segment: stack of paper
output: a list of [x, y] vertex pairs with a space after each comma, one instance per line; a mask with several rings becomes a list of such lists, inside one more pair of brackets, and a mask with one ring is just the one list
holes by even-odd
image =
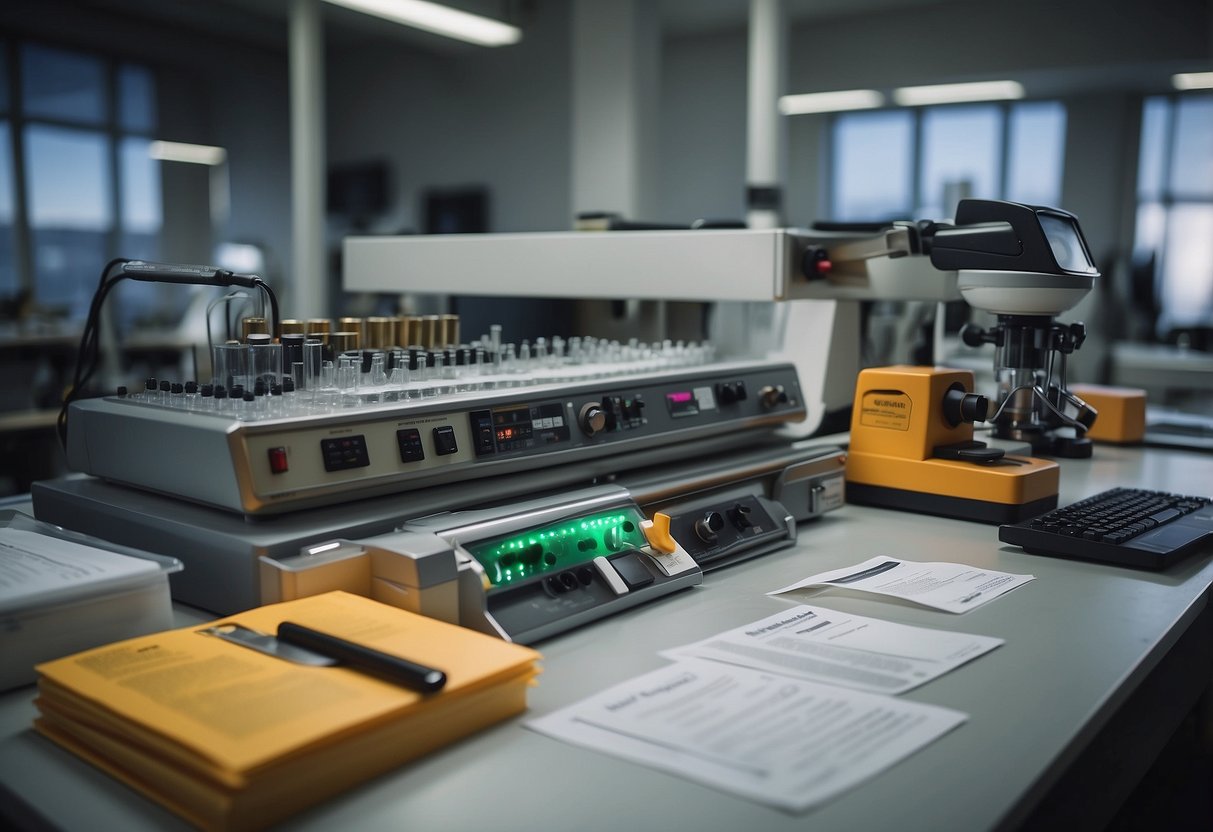
[[36, 664], [109, 642], [163, 630], [173, 623], [168, 575], [182, 568], [178, 560], [114, 545], [38, 521], [17, 511], [0, 511], [0, 690], [34, 683]]
[[379, 773], [526, 709], [526, 691], [538, 672], [536, 651], [347, 593], [334, 592], [252, 610], [221, 620], [271, 635], [287, 620], [446, 672], [447, 683], [440, 693], [423, 694], [350, 668], [300, 665], [201, 632], [219, 622], [136, 638], [40, 665], [37, 730], [205, 829], [251, 829], [266, 826]]

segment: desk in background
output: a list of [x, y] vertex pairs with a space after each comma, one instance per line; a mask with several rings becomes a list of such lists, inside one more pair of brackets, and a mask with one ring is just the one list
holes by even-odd
[[[962, 617], [875, 598], [820, 594], [812, 603], [897, 622], [1005, 638], [1004, 646], [904, 696], [964, 711], [971, 720], [907, 760], [813, 812], [793, 816], [631, 763], [560, 743], [527, 730], [518, 718], [368, 783], [285, 824], [285, 829], [431, 830], [640, 829], [740, 830], [921, 830], [1103, 827], [1208, 685], [1213, 667], [1213, 617], [1208, 608], [1213, 559], [1205, 553], [1161, 574], [1038, 557], [998, 544], [995, 527], [848, 505], [803, 528], [796, 547], [708, 574], [702, 585], [539, 644], [546, 669], [530, 698], [530, 716], [544, 715], [610, 685], [664, 665], [656, 652], [759, 619], [804, 600], [802, 596], [768, 597], [763, 593], [811, 574], [886, 554], [917, 560], [946, 560], [1015, 573], [1033, 573], [1038, 579]], [[63, 829], [187, 829], [184, 823], [27, 730], [34, 713], [31, 688], [0, 697], [0, 778], [7, 793], [0, 802]], [[1063, 460], [1061, 501], [1071, 502], [1119, 483], [1190, 492], [1210, 491], [1213, 455], [1099, 446], [1093, 460]], [[181, 609], [183, 625], [210, 617]]]

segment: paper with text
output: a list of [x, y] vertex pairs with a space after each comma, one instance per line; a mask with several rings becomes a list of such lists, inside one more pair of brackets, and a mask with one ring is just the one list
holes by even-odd
[[694, 657], [710, 659], [878, 693], [895, 694], [907, 691], [1005, 643], [1002, 639], [902, 625], [822, 608], [803, 605], [692, 644], [677, 647], [661, 652], [664, 657], [672, 659]]
[[878, 556], [855, 566], [823, 572], [766, 594], [775, 595], [802, 589], [823, 589], [834, 587], [901, 598], [920, 604], [954, 613], [967, 612], [1034, 579], [1033, 575], [1018, 575], [977, 568], [963, 564], [940, 562], [912, 562], [884, 556]]
[[0, 527], [0, 609], [16, 606], [30, 606], [54, 599], [63, 591], [119, 579], [142, 573], [156, 573], [160, 568], [156, 562], [92, 547], [22, 529]]
[[968, 716], [954, 710], [805, 681], [778, 674], [694, 659], [681, 661], [613, 687], [586, 700], [527, 723], [529, 728], [570, 743], [607, 753], [785, 810], [804, 811], [820, 804], [902, 760], [964, 722]]

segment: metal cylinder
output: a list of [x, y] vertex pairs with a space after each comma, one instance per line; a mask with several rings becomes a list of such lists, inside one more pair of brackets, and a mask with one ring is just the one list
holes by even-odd
[[332, 322], [328, 319], [308, 319], [306, 323], [306, 330], [305, 334], [310, 338], [315, 338], [327, 342], [327, 336], [332, 332]]
[[328, 340], [328, 344], [331, 348], [334, 355], [340, 355], [347, 352], [359, 350], [360, 333], [353, 331], [337, 331], [329, 334]]
[[451, 346], [460, 344], [460, 320], [458, 314], [444, 314], [440, 316], [442, 328], [442, 340], [440, 346]]
[[298, 319], [285, 319], [280, 322], [280, 331], [281, 335], [295, 334], [304, 335], [307, 331], [307, 324], [304, 320]]
[[432, 349], [437, 346], [441, 346], [442, 328], [441, 316], [437, 315], [426, 315], [422, 316], [421, 327], [422, 330], [420, 344], [428, 349]]
[[405, 331], [401, 337], [400, 346], [405, 347], [414, 347], [423, 346], [423, 324], [421, 316], [406, 316], [403, 320]]
[[269, 335], [268, 323], [264, 317], [246, 317], [241, 320], [241, 333], [240, 340], [247, 343], [250, 335], [257, 334]]
[[365, 337], [365, 324], [363, 319], [359, 317], [343, 317], [338, 319], [337, 324], [337, 331], [344, 332], [353, 332], [358, 334], [358, 343], [353, 349], [360, 349]]
[[365, 322], [364, 336], [362, 340], [362, 348], [373, 350], [383, 350], [388, 349], [396, 345], [395, 338], [395, 320], [390, 317], [368, 317]]

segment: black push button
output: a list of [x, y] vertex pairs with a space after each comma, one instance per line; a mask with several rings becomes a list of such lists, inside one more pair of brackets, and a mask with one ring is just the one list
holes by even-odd
[[325, 439], [321, 440], [321, 449], [326, 471], [331, 472], [366, 466], [370, 465], [365, 437], [361, 435]]
[[448, 455], [456, 453], [458, 449], [454, 428], [450, 425], [433, 428], [433, 439], [435, 447], [435, 451], [437, 455]]
[[421, 461], [425, 458], [424, 449], [418, 428], [397, 430], [396, 434], [401, 462], [405, 463]]
[[611, 564], [630, 589], [635, 589], [653, 583], [654, 577], [642, 559], [640, 555], [634, 552], [630, 552], [609, 559]]

